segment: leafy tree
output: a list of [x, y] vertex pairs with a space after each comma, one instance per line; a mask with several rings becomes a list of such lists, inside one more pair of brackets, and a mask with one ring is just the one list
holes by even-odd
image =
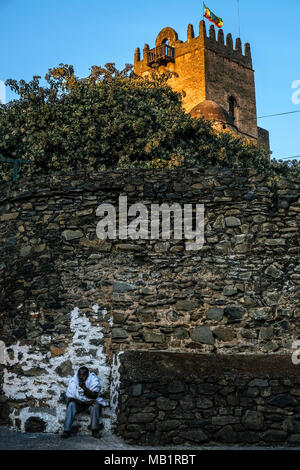
[[[40, 84], [41, 77], [35, 76], [30, 82], [9, 80], [5, 83], [17, 94], [19, 98], [5, 105], [0, 105], [0, 154], [6, 157], [30, 160], [33, 165], [20, 165], [20, 176], [73, 169], [84, 169], [88, 171], [114, 168], [135, 167], [173, 168], [179, 166], [191, 167], [213, 165], [217, 166], [254, 167], [271, 174], [288, 174], [292, 169], [288, 166], [270, 162], [266, 153], [253, 144], [230, 134], [217, 134], [209, 122], [202, 119], [193, 119], [183, 110], [180, 95], [172, 90], [167, 84], [168, 76], [154, 73], [148, 79], [137, 77], [132, 71], [132, 66], [127, 64], [121, 72], [111, 63], [107, 63], [104, 68], [96, 66], [91, 67], [91, 74], [85, 79], [76, 78], [72, 65], [62, 64], [49, 70], [45, 77], [46, 86]], [[0, 164], [0, 178], [6, 180], [11, 178], [7, 171], [8, 165]], [[291, 171], [298, 172], [300, 167], [295, 164]]]

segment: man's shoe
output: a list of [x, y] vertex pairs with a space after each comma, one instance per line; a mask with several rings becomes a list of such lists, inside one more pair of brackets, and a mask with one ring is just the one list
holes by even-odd
[[92, 430], [92, 436], [95, 438], [101, 438], [101, 436], [98, 430]]
[[64, 431], [61, 435], [60, 437], [62, 438], [66, 438], [71, 437], [71, 433], [67, 431]]

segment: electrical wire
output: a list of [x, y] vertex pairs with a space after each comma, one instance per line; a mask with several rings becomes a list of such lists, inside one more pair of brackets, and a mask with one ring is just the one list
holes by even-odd
[[300, 113], [300, 110], [296, 110], [298, 111], [292, 111], [280, 113], [274, 114], [264, 116], [260, 116], [256, 118], [259, 119], [264, 118], [277, 116], [290, 114], [299, 113]]
[[[297, 113], [300, 113], [300, 110], [295, 110], [297, 111], [292, 111], [279, 113], [268, 115], [263, 116], [259, 116], [256, 118], [252, 118], [240, 120], [238, 120], [238, 123], [242, 122], [247, 121], [265, 118], [279, 116]], [[274, 159], [279, 160], [290, 160], [300, 158], [300, 155], [296, 155], [296, 156], [285, 157], [281, 158], [277, 157], [273, 157]], [[222, 122], [224, 121], [215, 120], [218, 122]]]
[[298, 111], [292, 111], [279, 113], [268, 115], [263, 116], [259, 116], [256, 118], [250, 118], [239, 120], [241, 119], [236, 120], [240, 123], [240, 122], [256, 120], [257, 119], [261, 119], [266, 118], [279, 116], [291, 114], [298, 113], [300, 113], [300, 110], [296, 110]]

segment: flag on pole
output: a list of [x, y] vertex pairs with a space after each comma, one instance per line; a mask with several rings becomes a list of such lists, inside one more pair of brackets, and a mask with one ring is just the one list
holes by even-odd
[[217, 17], [204, 3], [204, 17], [213, 23], [219, 28], [221, 28], [223, 25], [223, 20], [219, 17]]

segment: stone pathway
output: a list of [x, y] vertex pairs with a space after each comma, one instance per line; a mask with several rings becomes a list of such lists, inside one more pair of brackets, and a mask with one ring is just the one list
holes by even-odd
[[192, 447], [174, 446], [155, 447], [133, 446], [126, 444], [118, 437], [110, 433], [102, 433], [102, 439], [96, 439], [86, 435], [75, 435], [67, 439], [61, 439], [59, 434], [41, 433], [24, 433], [20, 431], [12, 430], [7, 427], [0, 427], [0, 450], [116, 450], [120, 451], [141, 450], [158, 450], [162, 451], [175, 450], [184, 450], [189, 453], [194, 450], [200, 451], [203, 450], [282, 450], [300, 450], [296, 447], [263, 447], [217, 446], [210, 446], [204, 445]]

